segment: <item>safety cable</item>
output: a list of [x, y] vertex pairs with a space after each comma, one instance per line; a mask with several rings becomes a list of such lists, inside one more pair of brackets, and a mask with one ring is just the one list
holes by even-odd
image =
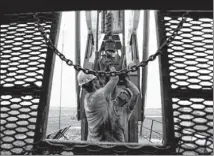
[[[60, 103], [59, 118], [59, 130], [61, 127], [61, 112], [62, 98], [62, 86], [63, 82], [62, 79], [63, 75], [62, 77], [63, 73], [63, 61], [61, 61], [61, 67], [60, 82]], [[63, 27], [62, 43], [62, 55], [64, 51], [64, 33], [65, 35], [64, 30], [65, 24]]]

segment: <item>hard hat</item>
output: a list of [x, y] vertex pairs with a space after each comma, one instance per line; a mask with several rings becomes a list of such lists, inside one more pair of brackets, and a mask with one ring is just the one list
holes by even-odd
[[96, 78], [96, 76], [91, 74], [86, 74], [82, 71], [81, 70], [78, 74], [77, 79], [78, 83], [80, 86], [89, 82]]
[[121, 100], [126, 101], [128, 102], [130, 99], [132, 95], [132, 93], [130, 89], [126, 88], [122, 88], [118, 90], [118, 96]]

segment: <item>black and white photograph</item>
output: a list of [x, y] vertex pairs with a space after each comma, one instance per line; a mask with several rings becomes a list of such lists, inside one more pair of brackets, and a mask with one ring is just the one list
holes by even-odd
[[204, 6], [200, 9], [172, 9], [163, 9], [155, 8], [129, 9], [125, 7], [116, 9], [97, 7], [97, 9], [69, 9], [64, 4], [57, 8], [44, 7], [40, 10], [32, 7], [20, 8], [15, 6], [1, 14], [0, 21], [0, 155], [116, 155], [213, 155], [213, 10]]

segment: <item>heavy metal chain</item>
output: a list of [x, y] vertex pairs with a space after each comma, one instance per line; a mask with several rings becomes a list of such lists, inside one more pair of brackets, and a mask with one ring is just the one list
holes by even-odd
[[179, 30], [183, 27], [183, 23], [185, 22], [187, 17], [185, 16], [189, 13], [187, 11], [183, 16], [181, 21], [170, 37], [168, 37], [165, 41], [158, 49], [155, 54], [151, 55], [147, 60], [144, 60], [137, 65], [132, 66], [130, 69], [122, 69], [118, 71], [104, 72], [106, 71], [95, 71], [91, 69], [83, 68], [79, 65], [75, 65], [72, 60], [66, 58], [65, 55], [60, 52], [59, 51], [54, 45], [51, 39], [45, 31], [42, 25], [40, 24], [41, 22], [38, 16], [38, 13], [35, 13], [33, 16], [36, 21], [36, 23], [38, 27], [38, 29], [41, 33], [47, 45], [55, 54], [59, 56], [61, 60], [66, 62], [67, 65], [72, 66], [78, 71], [82, 71], [87, 74], [92, 74], [96, 76], [105, 76], [109, 77], [110, 76], [125, 75], [129, 73], [130, 72], [134, 72], [138, 70], [141, 66], [143, 68], [147, 66], [149, 62], [153, 61], [157, 58], [156, 57], [163, 54], [163, 49], [171, 43], [177, 35]]
[[106, 32], [108, 33], [106, 34], [110, 36], [112, 33], [112, 14], [113, 13], [109, 12], [106, 17], [107, 17], [106, 27], [107, 29], [106, 28], [107, 31]]

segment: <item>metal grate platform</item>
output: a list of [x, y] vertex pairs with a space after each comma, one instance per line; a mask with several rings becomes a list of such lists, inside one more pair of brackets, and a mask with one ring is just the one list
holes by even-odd
[[[33, 18], [33, 14], [21, 14], [17, 15], [13, 14], [14, 15], [4, 15], [0, 21], [0, 51], [1, 57], [0, 72], [1, 76], [0, 87], [0, 94], [1, 98], [0, 107], [1, 111], [0, 120], [0, 125], [1, 135], [0, 139], [1, 143], [0, 148], [0, 154], [25, 154], [31, 151], [35, 142], [43, 136], [38, 134], [44, 132], [45, 132], [45, 126], [42, 126], [41, 120], [44, 120], [47, 113], [47, 104], [45, 95], [49, 93], [46, 88], [50, 85], [46, 82], [50, 81], [50, 72], [46, 72], [53, 62], [53, 56], [49, 49], [44, 42], [44, 40], [37, 28], [35, 21]], [[41, 20], [41, 24], [45, 27], [45, 31], [55, 39], [58, 14], [44, 13], [38, 15]]]
[[[171, 108], [173, 112], [174, 128], [175, 136], [179, 142], [177, 149], [177, 152], [183, 154], [191, 154], [195, 155], [200, 154], [211, 154], [213, 151], [213, 133], [212, 135], [213, 127], [213, 25], [212, 12], [206, 12], [190, 12], [186, 21], [173, 42], [165, 49], [167, 54], [162, 57], [162, 72], [167, 68], [163, 74], [163, 80], [167, 83], [165, 84], [168, 88], [168, 97], [171, 97], [168, 108], [169, 110], [171, 102]], [[159, 12], [159, 17], [160, 31], [159, 35], [166, 37], [170, 35], [176, 27], [180, 20], [184, 12], [176, 12], [170, 11], [168, 12]], [[167, 117], [171, 119], [171, 116]], [[173, 124], [172, 122], [167, 124]]]

